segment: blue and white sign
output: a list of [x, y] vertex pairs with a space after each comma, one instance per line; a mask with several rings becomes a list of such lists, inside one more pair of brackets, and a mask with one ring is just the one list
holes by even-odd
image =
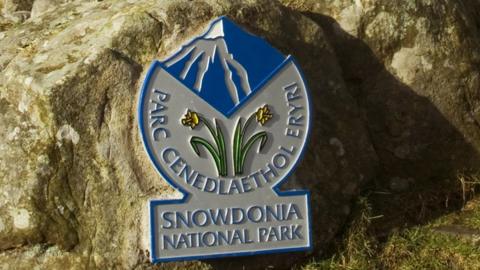
[[151, 258], [153, 262], [306, 250], [311, 247], [309, 204], [309, 195], [307, 191], [279, 191], [279, 185], [288, 178], [300, 159], [305, 148], [310, 128], [310, 104], [305, 82], [298, 66], [290, 55], [286, 57], [262, 39], [246, 32], [225, 17], [219, 17], [212, 22], [205, 33], [184, 45], [171, 57], [153, 63], [142, 86], [139, 103], [139, 126], [146, 151], [159, 174], [184, 196], [180, 199], [154, 199], [150, 201]]

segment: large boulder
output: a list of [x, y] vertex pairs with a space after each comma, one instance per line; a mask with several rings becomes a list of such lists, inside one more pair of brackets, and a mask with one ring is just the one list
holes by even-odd
[[[283, 5], [275, 1], [263, 0], [236, 1], [232, 0], [178, 1], [134, 1], [74, 2], [55, 6], [57, 1], [38, 0], [25, 9], [34, 8], [32, 17], [21, 24], [0, 24], [0, 151], [0, 267], [34, 268], [128, 268], [148, 269], [148, 213], [145, 204], [152, 198], [179, 196], [156, 172], [150, 163], [140, 140], [135, 114], [140, 86], [151, 61], [169, 55], [190, 38], [200, 33], [213, 18], [225, 15], [249, 31], [266, 39], [285, 54], [293, 55], [303, 69], [312, 97], [314, 120], [310, 143], [304, 160], [283, 188], [307, 188], [312, 191], [314, 246], [313, 254], [320, 255], [341, 230], [350, 214], [351, 203], [373, 179], [392, 191], [408, 189], [409, 185], [446, 178], [479, 165], [480, 135], [479, 53], [478, 4], [453, 1], [410, 1], [407, 6], [388, 1], [319, 1], [283, 0]], [[202, 263], [169, 264], [154, 266], [160, 269], [174, 268], [263, 269], [270, 266], [284, 269], [312, 254], [294, 253], [288, 256], [275, 255], [217, 260]]]
[[30, 17], [30, 13], [34, 0], [0, 0], [0, 15], [11, 21], [16, 22], [21, 22], [25, 20]]
[[[321, 252], [344, 223], [350, 212], [350, 202], [360, 187], [374, 176], [377, 159], [354, 97], [347, 91], [337, 59], [320, 26], [306, 17], [275, 2], [258, 0], [239, 3], [235, 1], [161, 1], [78, 3], [67, 4], [34, 17], [2, 34], [0, 42], [0, 86], [2, 130], [0, 144], [3, 153], [0, 157], [1, 195], [0, 264], [28, 268], [37, 265], [47, 268], [59, 268], [66, 264], [74, 268], [123, 268], [148, 267], [148, 231], [146, 202], [150, 199], [178, 195], [155, 171], [142, 148], [135, 117], [137, 96], [147, 68], [152, 60], [165, 57], [194, 35], [199, 34], [214, 17], [226, 15], [251, 32], [265, 38], [284, 53], [295, 56], [305, 72], [313, 99], [314, 119], [312, 139], [303, 162], [287, 184], [287, 188], [309, 188], [313, 194], [312, 201], [314, 212], [314, 247]], [[215, 267], [264, 268], [270, 265], [286, 267], [300, 260], [308, 254], [298, 253], [288, 257], [275, 255], [243, 259], [216, 260], [210, 263]]]
[[340, 64], [348, 90], [356, 99], [380, 164], [374, 182], [366, 193], [374, 208], [374, 215], [380, 217], [373, 222], [376, 234], [383, 236], [400, 227], [425, 222], [443, 213], [461, 208], [465, 197], [462, 193], [459, 175], [478, 172], [480, 161], [480, 118], [479, 45], [480, 41], [479, 22], [479, 1], [410, 1], [400, 4], [394, 1], [383, 0], [377, 1], [321, 1], [281, 0], [284, 4], [317, 22], [324, 30]]
[[479, 4], [475, 1], [410, 1], [402, 5], [392, 1], [320, 1], [284, 0], [283, 3], [307, 16], [322, 26], [337, 56], [350, 93], [354, 96], [360, 108], [380, 163], [377, 177], [393, 186], [400, 181], [415, 183], [430, 181], [440, 181], [458, 173], [478, 168], [480, 145], [480, 59]]

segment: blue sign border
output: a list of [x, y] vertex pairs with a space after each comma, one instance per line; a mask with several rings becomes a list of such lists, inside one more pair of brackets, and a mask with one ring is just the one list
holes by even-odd
[[[266, 254], [301, 251], [310, 251], [313, 249], [312, 238], [312, 218], [310, 206], [310, 192], [307, 190], [297, 190], [281, 191], [280, 186], [294, 171], [303, 158], [311, 135], [311, 125], [313, 118], [311, 99], [305, 76], [294, 58], [289, 54], [283, 63], [278, 67], [260, 84], [258, 88], [262, 87], [287, 64], [292, 62], [298, 71], [305, 87], [309, 112], [309, 119], [307, 126], [306, 142], [297, 160], [290, 170], [272, 189], [277, 196], [282, 197], [306, 195], [307, 199], [306, 203], [309, 221], [309, 232], [308, 245], [304, 247], [290, 248], [282, 248], [254, 251], [240, 252], [225, 254], [218, 254], [175, 257], [169, 258], [159, 258], [155, 257], [156, 252], [155, 239], [155, 230], [154, 209], [157, 205], [180, 204], [186, 203], [190, 194], [177, 185], [168, 175], [162, 172], [161, 166], [157, 163], [151, 150], [147, 144], [145, 128], [143, 122], [143, 113], [144, 99], [153, 75], [157, 68], [161, 68], [165, 70], [163, 64], [157, 60], [153, 61], [147, 73], [140, 92], [138, 107], [138, 120], [143, 146], [156, 170], [172, 187], [182, 193], [183, 199], [150, 200], [149, 204], [150, 222], [150, 258], [152, 263], [166, 262], [186, 260], [200, 260], [204, 259]], [[238, 108], [242, 107], [251, 97], [264, 89], [260, 89], [248, 97], [242, 100], [241, 104], [228, 113], [227, 117], [231, 116]]]

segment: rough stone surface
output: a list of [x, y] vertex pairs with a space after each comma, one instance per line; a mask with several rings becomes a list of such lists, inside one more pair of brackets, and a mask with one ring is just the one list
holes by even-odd
[[410, 1], [400, 4], [394, 1], [370, 1], [366, 0], [344, 1], [321, 1], [283, 0], [282, 3], [312, 19], [324, 29], [337, 56], [349, 91], [355, 98], [362, 112], [362, 118], [365, 122], [380, 165], [377, 175], [378, 179], [405, 179], [413, 179], [419, 182], [427, 180], [440, 180], [460, 171], [478, 167], [480, 144], [480, 68], [478, 64], [480, 59], [479, 1], [432, 1], [428, 0]]
[[[293, 54], [306, 72], [314, 101], [316, 118], [312, 142], [303, 164], [287, 185], [297, 188], [307, 187], [314, 190], [313, 203], [320, 206], [315, 214], [317, 236], [314, 243], [320, 247], [329, 242], [348, 216], [348, 211], [339, 212], [335, 210], [348, 204], [361, 184], [373, 175], [370, 163], [376, 162], [366, 131], [357, 117], [359, 112], [353, 98], [346, 90], [336, 58], [320, 27], [308, 18], [270, 1], [226, 2], [146, 1], [133, 4], [108, 2], [65, 4], [4, 32], [0, 43], [1, 93], [4, 115], [5, 138], [12, 138], [13, 142], [2, 140], [6, 155], [2, 156], [2, 186], [13, 191], [6, 193], [5, 204], [1, 205], [3, 229], [0, 233], [4, 253], [0, 259], [5, 265], [23, 257], [21, 265], [58, 265], [66, 261], [73, 266], [83, 264], [98, 268], [133, 268], [147, 265], [146, 203], [150, 198], [174, 195], [174, 191], [159, 177], [151, 166], [141, 146], [134, 117], [138, 89], [143, 77], [142, 72], [155, 57], [164, 57], [193, 35], [201, 31], [212, 18], [225, 14], [254, 33], [263, 36], [286, 54]], [[286, 266], [280, 255], [257, 257], [255, 265], [244, 259], [215, 261], [211, 264], [219, 268], [245, 266], [263, 268], [270, 265]], [[291, 264], [306, 254], [296, 254], [287, 260]], [[23, 148], [29, 144], [33, 150]]]
[[[31, 18], [22, 23], [7, 16], [0, 16], [0, 262], [0, 268], [31, 269], [36, 266], [42, 269], [184, 269], [264, 269], [268, 267], [283, 269], [311, 254], [274, 255], [152, 266], [148, 263], [148, 241], [146, 203], [149, 199], [177, 195], [153, 169], [142, 147], [136, 125], [135, 113], [138, 91], [150, 62], [168, 55], [188, 39], [202, 31], [211, 19], [224, 14], [254, 34], [264, 37], [284, 53], [293, 55], [304, 70], [314, 103], [312, 140], [304, 160], [284, 188], [309, 188], [312, 192], [315, 255], [322, 254], [334, 236], [341, 231], [350, 213], [350, 204], [364, 187], [373, 180], [383, 181], [388, 189], [402, 191], [419, 181], [444, 177], [479, 165], [480, 131], [479, 24], [479, 4], [466, 1], [408, 1], [403, 6], [391, 1], [343, 0], [300, 1], [234, 0], [176, 1], [131, 1], [77, 2], [54, 5], [57, 1], [36, 0], [21, 10], [32, 11]], [[4, 14], [13, 14], [10, 7], [23, 1], [6, 0], [0, 4]]]
[[30, 17], [30, 12], [32, 8], [33, 0], [2, 0], [2, 3], [0, 3], [0, 10], [1, 14], [9, 20], [13, 21], [14, 22], [21, 22], [25, 20]]

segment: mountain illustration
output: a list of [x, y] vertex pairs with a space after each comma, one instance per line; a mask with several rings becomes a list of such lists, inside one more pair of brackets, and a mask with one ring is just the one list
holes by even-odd
[[223, 114], [227, 114], [249, 96], [256, 92], [261, 83], [269, 77], [272, 73], [285, 59], [283, 55], [264, 40], [245, 32], [226, 17], [221, 17], [212, 22], [204, 34], [183, 46], [180, 50], [171, 57], [163, 61], [166, 70], [193, 91]]

